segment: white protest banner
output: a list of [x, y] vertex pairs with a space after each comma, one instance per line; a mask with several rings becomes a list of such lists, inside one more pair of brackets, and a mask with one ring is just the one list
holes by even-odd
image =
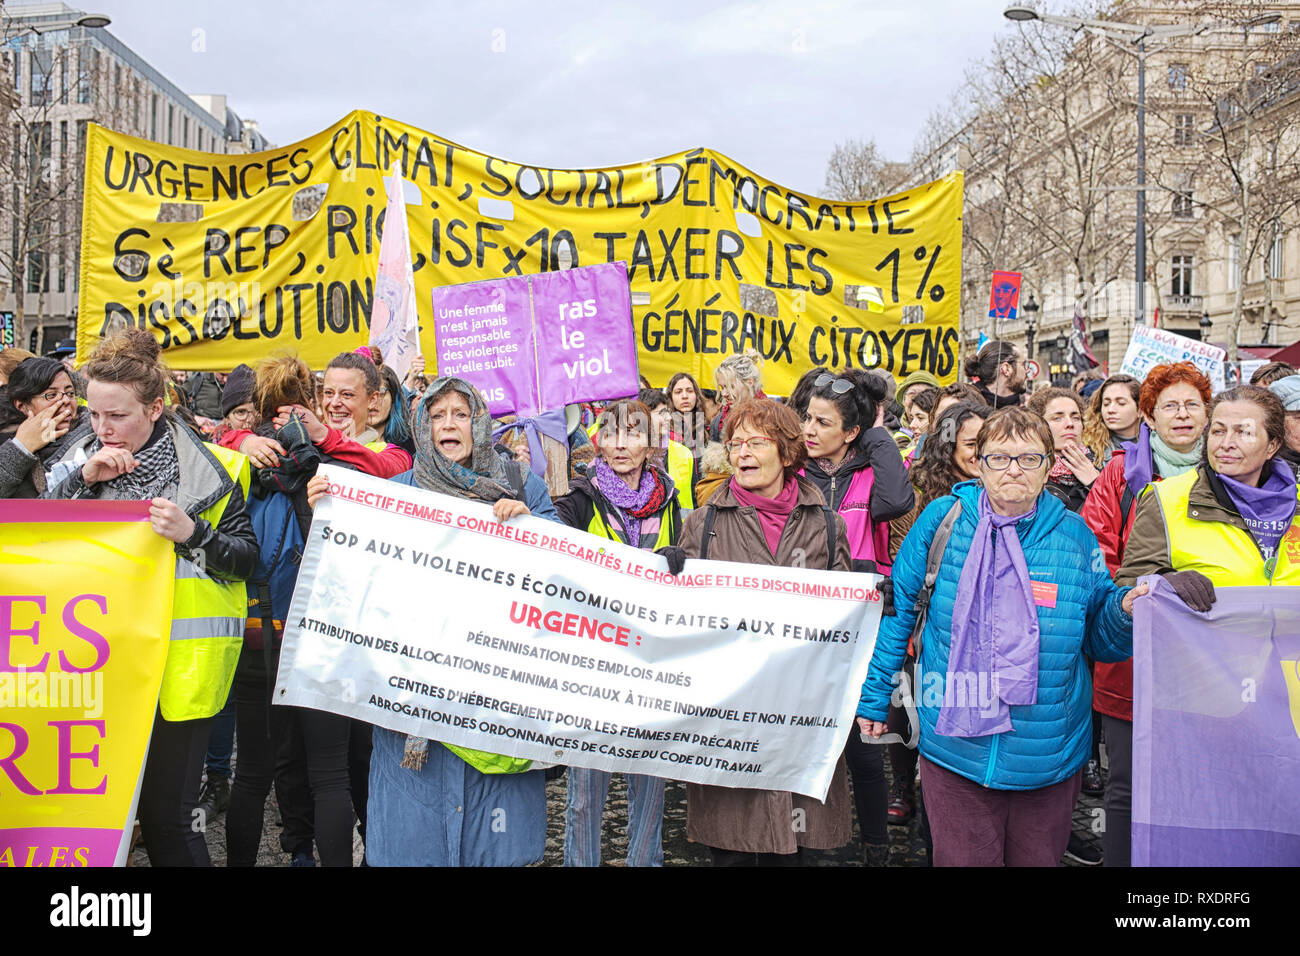
[[1186, 361], [1193, 362], [1210, 380], [1213, 393], [1217, 393], [1225, 388], [1224, 361], [1227, 355], [1224, 349], [1162, 329], [1145, 326], [1136, 326], [1127, 350], [1120, 371], [1143, 380], [1155, 365]]
[[663, 558], [531, 516], [498, 523], [488, 506], [326, 466], [329, 494], [318, 503], [285, 630], [275, 701], [338, 713], [433, 740], [549, 763], [639, 773], [722, 786], [789, 790], [824, 799], [848, 734], [874, 645], [881, 605], [878, 576], [694, 560], [674, 579]]

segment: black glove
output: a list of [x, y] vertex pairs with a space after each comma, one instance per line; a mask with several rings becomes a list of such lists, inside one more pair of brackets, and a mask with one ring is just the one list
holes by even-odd
[[881, 581], [879, 587], [881, 593], [882, 603], [882, 616], [895, 616], [896, 612], [894, 601], [894, 590], [892, 578], [888, 577], [884, 577]]
[[1201, 573], [1193, 570], [1161, 572], [1161, 575], [1171, 586], [1180, 599], [1190, 608], [1199, 612], [1209, 612], [1216, 599], [1214, 586], [1211, 580]]
[[669, 572], [675, 576], [682, 572], [687, 557], [686, 552], [681, 547], [675, 546], [667, 546], [656, 551], [655, 553], [665, 558], [668, 564]]

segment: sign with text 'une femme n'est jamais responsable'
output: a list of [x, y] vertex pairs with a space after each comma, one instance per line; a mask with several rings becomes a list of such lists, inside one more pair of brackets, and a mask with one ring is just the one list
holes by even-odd
[[788, 790], [824, 799], [853, 720], [879, 624], [881, 606], [878, 576], [692, 560], [680, 576], [671, 576], [662, 557], [530, 516], [497, 523], [490, 507], [327, 466], [329, 494], [318, 503], [286, 626], [275, 701], [325, 710], [445, 743], [555, 764], [637, 773], [721, 786]]
[[395, 166], [413, 190], [406, 206], [420, 342], [429, 374], [438, 351], [433, 323], [425, 311], [434, 288], [620, 261], [627, 263], [639, 370], [660, 388], [679, 370], [708, 383], [721, 360], [753, 348], [762, 354], [764, 391], [784, 396], [810, 367], [883, 367], [899, 378], [923, 369], [945, 384], [956, 380], [962, 251], [962, 173], [885, 196], [849, 201], [812, 196], [772, 183], [718, 151], [704, 147], [602, 169], [558, 169], [526, 165], [476, 151], [392, 118], [356, 110], [316, 135], [260, 154], [221, 155], [167, 146], [90, 124], [86, 141], [76, 361], [83, 363], [102, 336], [129, 323], [152, 331], [174, 369], [227, 371], [281, 350], [296, 351], [313, 369], [368, 341], [368, 328], [379, 298], [375, 274], [386, 214], [384, 180]]
[[433, 289], [432, 304], [438, 349], [437, 364], [440, 374], [461, 377], [481, 389], [493, 416], [512, 414], [528, 417], [574, 403], [635, 395], [639, 389], [635, 336], [631, 320], [631, 301], [625, 262], [614, 262], [531, 276], [491, 280]]

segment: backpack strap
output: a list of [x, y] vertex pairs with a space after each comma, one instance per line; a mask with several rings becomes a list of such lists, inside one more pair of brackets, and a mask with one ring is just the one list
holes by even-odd
[[911, 636], [916, 660], [920, 661], [922, 637], [928, 613], [928, 608], [934, 589], [945, 549], [956, 521], [962, 511], [961, 500], [957, 499], [939, 525], [931, 542], [927, 555], [926, 573], [922, 587], [917, 596], [914, 603], [917, 615]]
[[826, 570], [833, 570], [836, 550], [836, 537], [835, 513], [830, 506], [824, 504], [823, 511], [825, 520], [828, 551]]
[[700, 548], [700, 559], [703, 560], [707, 559], [711, 537], [713, 534], [713, 528], [716, 516], [716, 507], [711, 504], [706, 504], [705, 509], [705, 515]]

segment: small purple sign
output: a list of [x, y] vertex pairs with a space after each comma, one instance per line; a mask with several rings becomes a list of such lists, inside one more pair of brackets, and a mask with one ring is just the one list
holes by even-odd
[[482, 392], [492, 416], [508, 414], [533, 415], [538, 410], [532, 319], [527, 278], [510, 277], [432, 289], [432, 299], [439, 375], [459, 377], [471, 383]]
[[439, 374], [461, 377], [481, 390], [493, 417], [512, 413], [527, 418], [574, 403], [635, 395], [640, 387], [626, 263], [616, 262], [530, 276], [488, 280], [433, 289], [432, 299]]
[[635, 395], [640, 387], [626, 263], [616, 262], [531, 276], [540, 362], [542, 408], [550, 411], [574, 403]]

